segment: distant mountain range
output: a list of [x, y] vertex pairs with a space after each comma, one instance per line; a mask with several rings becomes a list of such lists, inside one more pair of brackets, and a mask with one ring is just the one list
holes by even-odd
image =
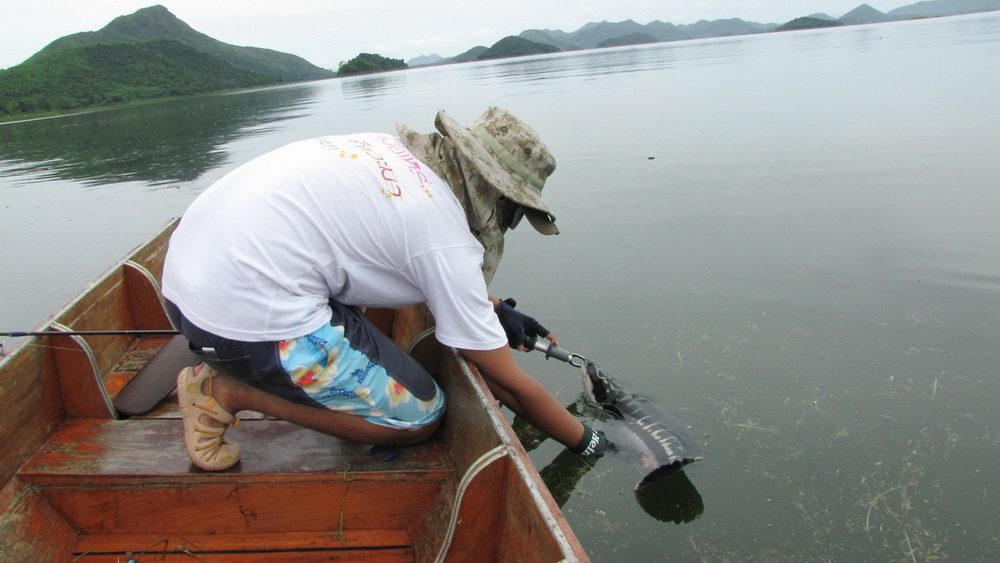
[[[1000, 10], [1000, 0], [928, 0], [904, 6], [884, 13], [865, 3], [836, 19], [825, 14], [814, 14], [798, 20], [818, 20], [814, 22], [798, 21], [799, 25], [791, 25], [795, 20], [784, 24], [748, 22], [737, 18], [710, 21], [702, 20], [693, 24], [678, 24], [656, 21], [643, 25], [633, 21], [588, 23], [576, 31], [568, 32], [558, 30], [532, 29], [522, 31], [517, 37], [539, 44], [554, 46], [561, 51], [568, 51], [625, 45], [687, 40], [764, 33], [787, 29], [833, 25], [861, 25], [930, 17], [938, 17]], [[411, 66], [457, 63], [480, 59], [488, 47], [478, 46], [455, 57], [447, 58], [436, 54], [417, 57], [406, 62]]]
[[[20, 65], [0, 71], [0, 121], [50, 113], [60, 113], [116, 103], [335, 77], [334, 71], [320, 68], [297, 56], [266, 49], [229, 45], [196, 31], [159, 4], [116, 19], [99, 31], [78, 33], [57, 39]], [[451, 59], [433, 55], [411, 59], [410, 66], [455, 63], [544, 53], [646, 43], [752, 34], [833, 25], [853, 25], [1000, 10], [1000, 0], [934, 0], [915, 3], [883, 13], [865, 3], [837, 19], [818, 13], [781, 24], [749, 22], [736, 18], [681, 25], [656, 21], [643, 25], [634, 21], [590, 23], [573, 32], [533, 29], [503, 39], [489, 47], [477, 46]]]

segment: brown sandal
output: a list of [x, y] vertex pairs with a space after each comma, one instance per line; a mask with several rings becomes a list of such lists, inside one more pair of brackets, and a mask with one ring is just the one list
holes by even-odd
[[[228, 440], [223, 436], [229, 427], [238, 425], [239, 419], [222, 408], [212, 396], [211, 389], [211, 382], [217, 372], [206, 364], [198, 375], [193, 368], [186, 368], [179, 373], [177, 381], [178, 399], [184, 427], [184, 439], [187, 452], [192, 461], [197, 467], [209, 471], [218, 471], [226, 469], [237, 463], [240, 458], [240, 447], [238, 443]], [[225, 425], [221, 427], [207, 425], [200, 420], [203, 414]], [[202, 393], [202, 385], [207, 377], [209, 380], [209, 394]]]

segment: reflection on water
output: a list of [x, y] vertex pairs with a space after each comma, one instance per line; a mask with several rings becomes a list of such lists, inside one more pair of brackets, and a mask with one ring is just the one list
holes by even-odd
[[551, 81], [568, 77], [598, 77], [616, 73], [638, 73], [667, 68], [674, 64], [670, 54], [672, 47], [666, 44], [658, 44], [653, 46], [600, 49], [578, 52], [546, 55], [517, 59], [504, 60], [489, 64], [469, 65], [468, 70], [472, 79], [486, 81], [500, 79], [516, 83], [520, 82]]
[[381, 74], [341, 79], [340, 81], [345, 98], [374, 98], [387, 95], [405, 86], [405, 72], [390, 72]]
[[[626, 423], [611, 419], [602, 425], [614, 447], [601, 458], [584, 458], [563, 448], [546, 466], [539, 468], [539, 473], [558, 506], [564, 507], [574, 494], [581, 494], [581, 482], [588, 474], [612, 471], [627, 473], [634, 472], [636, 480], [643, 478], [642, 486], [636, 486], [634, 492], [636, 503], [645, 513], [661, 522], [690, 523], [704, 514], [704, 504], [700, 494], [683, 469], [673, 468], [669, 469], [659, 468], [656, 477], [647, 481], [650, 470], [655, 468], [649, 465], [649, 459], [643, 459], [643, 452], [632, 449], [633, 445], [626, 441], [617, 441], [623, 434], [614, 432], [615, 427]], [[549, 439], [536, 428], [516, 415], [511, 423], [515, 433], [527, 452], [533, 452]], [[577, 400], [566, 407], [574, 416], [591, 422], [607, 416], [587, 399], [585, 394], [581, 394]]]
[[645, 512], [660, 522], [671, 522], [675, 524], [690, 523], [703, 515], [704, 511], [704, 501], [685, 471], [680, 470], [658, 479], [649, 485], [635, 491], [635, 499]]
[[19, 182], [43, 182], [53, 180], [78, 180], [82, 185], [93, 186], [130, 181], [138, 181], [158, 185], [195, 180], [207, 171], [221, 165], [227, 156], [223, 146], [235, 139], [267, 134], [271, 123], [292, 118], [312, 103], [316, 85], [297, 85], [271, 89], [220, 95], [209, 95], [157, 103], [141, 104], [61, 118], [39, 120], [0, 126], [0, 177], [16, 177]]
[[752, 42], [767, 38], [754, 36], [742, 36], [734, 38], [718, 38], [709, 40], [659, 43], [543, 55], [468, 65], [465, 70], [472, 79], [486, 81], [500, 79], [515, 83], [541, 81], [555, 81], [567, 78], [606, 78], [610, 75], [656, 72], [680, 66], [730, 65], [738, 64], [761, 49]]

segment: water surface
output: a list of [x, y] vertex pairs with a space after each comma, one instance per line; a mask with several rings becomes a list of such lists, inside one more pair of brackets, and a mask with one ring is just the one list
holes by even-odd
[[[222, 174], [256, 155], [303, 137], [355, 131], [391, 131], [397, 120], [428, 132], [439, 108], [468, 124], [489, 105], [504, 106], [538, 128], [560, 162], [545, 191], [563, 234], [546, 239], [524, 228], [513, 232], [493, 292], [514, 298], [558, 334], [565, 347], [590, 357], [619, 379], [685, 421], [704, 442], [706, 460], [640, 497], [631, 490], [643, 473], [623, 457], [608, 456], [589, 469], [548, 441], [531, 451], [588, 551], [597, 561], [635, 560], [990, 560], [1000, 553], [995, 527], [1000, 509], [992, 497], [1000, 475], [1000, 386], [997, 375], [1000, 316], [1000, 159], [996, 131], [1000, 130], [1000, 15], [986, 14], [911, 22], [641, 46], [441, 67], [150, 104], [66, 118], [0, 126], [0, 322], [9, 331], [33, 327], [171, 217]], [[579, 373], [535, 354], [521, 357], [522, 364], [584, 418], [595, 414], [581, 403]]]

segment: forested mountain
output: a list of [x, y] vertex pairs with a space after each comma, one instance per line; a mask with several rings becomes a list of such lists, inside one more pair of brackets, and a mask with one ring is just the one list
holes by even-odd
[[556, 52], [561, 51], [557, 47], [524, 39], [520, 37], [513, 36], [509, 36], [502, 39], [485, 51], [479, 54], [478, 58], [482, 60], [514, 57], [537, 54]]
[[392, 59], [377, 54], [367, 53], [360, 53], [358, 56], [340, 66], [336, 76], [346, 76], [358, 74], [369, 74], [371, 73], [405, 69], [407, 65], [402, 59]]
[[290, 82], [330, 78], [335, 74], [331, 71], [317, 67], [297, 56], [262, 48], [233, 46], [217, 40], [193, 29], [162, 6], [158, 5], [140, 10], [130, 15], [117, 18], [99, 31], [78, 33], [57, 39], [27, 61], [35, 61], [59, 50], [93, 44], [121, 42], [134, 43], [157, 39], [171, 39], [222, 61], [244, 69], [274, 77], [278, 82]]
[[841, 26], [845, 25], [841, 21], [824, 17], [807, 16], [794, 19], [778, 27], [775, 31], [791, 31], [805, 29], [812, 29], [816, 28]]
[[[452, 58], [444, 59], [439, 57], [436, 61], [426, 64], [453, 64], [492, 59], [498, 59], [556, 52], [562, 50], [554, 45], [529, 40], [519, 36], [509, 36], [500, 40], [488, 48], [484, 46], [477, 46]], [[415, 66], [411, 61], [411, 66]]]
[[315, 66], [296, 56], [265, 49], [228, 45], [194, 30], [161, 6], [154, 6], [116, 19], [99, 31], [73, 34], [55, 41], [20, 65], [0, 72], [0, 119], [38, 113], [70, 111], [114, 103], [333, 77], [333, 72]]
[[622, 36], [605, 40], [595, 45], [598, 48], [647, 44], [652, 43], [659, 42], [657, 39], [645, 33], [638, 32]]
[[878, 23], [893, 21], [894, 18], [875, 9], [866, 3], [840, 17], [839, 21], [847, 25]]
[[488, 50], [488, 48], [484, 46], [476, 46], [452, 58], [439, 61], [439, 63], [446, 63], [451, 64], [456, 63], [471, 62], [480, 60], [480, 56]]
[[14, 116], [41, 112], [66, 111], [121, 102], [192, 94], [276, 83], [276, 78], [234, 66], [170, 39], [156, 39], [138, 43], [104, 43], [61, 49], [36, 60], [29, 61], [0, 73], [0, 115]]

